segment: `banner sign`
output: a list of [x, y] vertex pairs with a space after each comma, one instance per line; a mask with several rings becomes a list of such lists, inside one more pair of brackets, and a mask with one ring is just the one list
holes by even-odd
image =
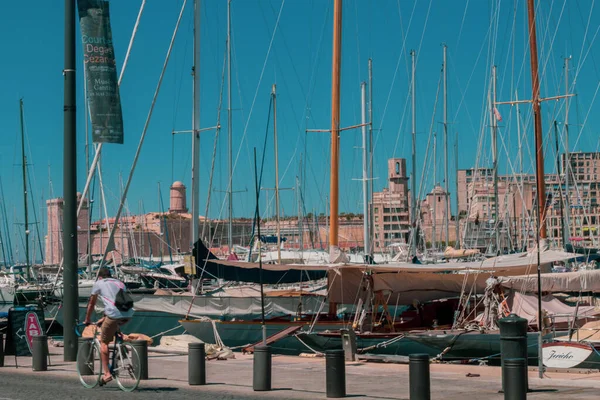
[[94, 143], [114, 143], [123, 144], [123, 122], [117, 75], [117, 71], [111, 31], [109, 9], [109, 2], [104, 0], [78, 0], [78, 7], [83, 48], [84, 64], [89, 102], [89, 107], [92, 125], [92, 137]]

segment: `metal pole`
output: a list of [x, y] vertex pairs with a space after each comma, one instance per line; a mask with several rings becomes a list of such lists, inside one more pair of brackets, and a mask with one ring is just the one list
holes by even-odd
[[266, 346], [266, 331], [265, 318], [264, 299], [263, 276], [262, 260], [261, 249], [260, 236], [261, 238], [260, 229], [260, 218], [259, 201], [260, 189], [258, 183], [257, 161], [256, 152], [256, 148], [254, 148], [254, 170], [255, 178], [256, 200], [255, 218], [256, 218], [259, 255], [258, 253], [259, 269], [260, 290], [261, 302], [261, 317], [262, 333], [263, 345]]
[[24, 128], [24, 109], [23, 99], [20, 99], [20, 119], [21, 139], [22, 161], [22, 169], [23, 191], [24, 208], [24, 212], [25, 244], [25, 260], [27, 279], [31, 280], [32, 278], [29, 259], [29, 236], [28, 213], [28, 204], [27, 197], [28, 193], [27, 186], [27, 159], [25, 151]]
[[278, 154], [277, 120], [277, 112], [276, 89], [276, 84], [273, 84], [272, 89], [273, 108], [274, 138], [274, 146], [275, 168], [275, 192], [276, 214], [276, 223], [277, 245], [277, 249], [278, 263], [281, 264], [281, 250], [280, 227], [280, 208], [279, 185], [279, 177]]
[[566, 93], [565, 102], [566, 100], [565, 109], [565, 162], [563, 166], [563, 172], [565, 175], [565, 225], [567, 228], [567, 232], [565, 241], [563, 245], [566, 250], [566, 245], [570, 243], [571, 230], [570, 219], [570, 204], [569, 193], [570, 195], [569, 184], [571, 167], [570, 162], [569, 133], [568, 129], [569, 123], [569, 83], [569, 63], [570, 57], [565, 59], [565, 83]]
[[496, 95], [496, 66], [492, 66], [492, 84], [490, 100], [490, 120], [492, 131], [493, 170], [494, 188], [494, 202], [495, 212], [494, 216], [495, 226], [494, 232], [495, 242], [495, 251], [498, 255], [500, 251], [499, 222], [500, 208], [498, 198], [498, 159], [497, 136], [497, 120], [495, 111]]
[[338, 215], [339, 199], [339, 182], [338, 178], [339, 162], [339, 137], [340, 115], [340, 90], [342, 31], [342, 0], [334, 0], [334, 12], [333, 16], [334, 20], [333, 37], [332, 72], [332, 92], [331, 115], [331, 158], [330, 181], [330, 226], [329, 230], [330, 254], [337, 253], [338, 241], [338, 227], [339, 219]]
[[437, 136], [436, 132], [433, 132], [433, 179], [434, 187], [433, 194], [432, 199], [433, 197], [432, 216], [432, 249], [437, 249], [436, 236], [437, 229], [436, 222], [437, 210], [435, 189], [437, 184], [436, 176], [437, 146]]
[[525, 245], [524, 231], [525, 221], [525, 204], [523, 196], [523, 159], [522, 146], [521, 133], [520, 126], [521, 128], [520, 113], [518, 99], [518, 92], [515, 92], [516, 106], [517, 122], [518, 142], [519, 164], [520, 187], [521, 189], [520, 193], [521, 199], [521, 221], [519, 225], [520, 250], [524, 249]]
[[456, 233], [455, 244], [455, 248], [460, 249], [461, 244], [460, 243], [460, 215], [458, 196], [459, 189], [458, 174], [459, 167], [458, 164], [458, 132], [456, 132], [455, 141], [455, 174], [456, 181], [455, 179], [456, 201], [456, 216], [455, 220], [456, 224], [455, 229]]
[[192, 143], [192, 170], [191, 211], [192, 217], [190, 250], [199, 239], [199, 201], [200, 157], [200, 76], [200, 23], [201, 13], [200, 0], [194, 0], [194, 44], [193, 67], [192, 71], [193, 79], [193, 113], [192, 124], [193, 128]]
[[415, 66], [416, 58], [416, 51], [411, 50], [412, 67], [411, 90], [412, 114], [412, 165], [411, 188], [411, 232], [412, 230], [411, 239], [411, 256], [416, 256], [416, 244], [417, 240], [416, 233], [416, 220], [417, 222], [416, 213], [417, 208], [416, 205], [416, 96], [416, 85], [415, 78], [416, 70]]
[[363, 229], [364, 241], [363, 239], [365, 262], [370, 255], [369, 228], [369, 221], [368, 188], [368, 176], [367, 169], [368, 171], [367, 158], [367, 126], [365, 125], [366, 121], [366, 82], [361, 82], [361, 123], [363, 124], [362, 129], [362, 169], [363, 205]]
[[228, 124], [228, 170], [229, 174], [228, 191], [227, 195], [228, 199], [228, 250], [231, 254], [233, 245], [232, 232], [232, 223], [233, 213], [232, 198], [233, 190], [232, 186], [233, 182], [232, 177], [233, 173], [232, 150], [232, 120], [231, 97], [232, 90], [231, 89], [231, 0], [228, 0], [227, 5], [227, 64], [228, 98], [227, 114]]
[[445, 238], [446, 246], [449, 246], [449, 223], [450, 209], [449, 204], [450, 200], [449, 193], [449, 181], [448, 174], [449, 170], [448, 161], [448, 138], [447, 105], [447, 47], [445, 44], [443, 47], [443, 85], [444, 93], [443, 112], [444, 142], [444, 157], [445, 169], [444, 174], [446, 198], [445, 199], [445, 214], [444, 218], [445, 228]]
[[75, 330], [75, 325], [78, 318], [77, 221], [77, 202], [76, 193], [77, 177], [76, 172], [77, 168], [76, 131], [76, 73], [75, 50], [76, 43], [75, 24], [75, 0], [65, 0], [65, 49], [63, 74], [64, 78], [64, 145], [63, 190], [64, 203], [63, 216], [63, 245], [64, 249], [63, 260], [64, 265], [63, 280], [64, 284], [63, 309], [64, 361], [76, 361], [78, 346], [78, 340]]
[[[373, 88], [372, 65], [372, 59], [368, 59], [368, 73], [369, 81], [368, 79], [369, 99], [369, 170], [369, 174], [370, 182], [369, 186], [368, 199], [372, 199], [374, 191], [374, 186], [373, 151]], [[373, 209], [372, 205], [369, 209], [369, 246], [371, 253], [373, 252], [374, 236], [374, 226]]]

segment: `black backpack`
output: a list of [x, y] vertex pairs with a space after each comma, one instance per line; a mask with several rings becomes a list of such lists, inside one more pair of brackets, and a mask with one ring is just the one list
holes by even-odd
[[119, 311], [124, 312], [128, 311], [133, 308], [134, 303], [133, 299], [129, 293], [124, 290], [124, 288], [120, 288], [115, 297], [114, 305]]

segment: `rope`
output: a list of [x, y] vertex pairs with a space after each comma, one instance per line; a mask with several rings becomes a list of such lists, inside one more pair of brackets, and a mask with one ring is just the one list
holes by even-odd
[[294, 335], [295, 338], [302, 344], [314, 353], [318, 355], [322, 355], [325, 354], [314, 349], [308, 345], [301, 339], [297, 336], [299, 335]]
[[[174, 328], [172, 328], [166, 331], [164, 331], [155, 335], [150, 337], [152, 339], [157, 338], [155, 337], [161, 336], [165, 334], [175, 330], [179, 328], [183, 328], [183, 326], [181, 325], [179, 325]], [[185, 334], [185, 329], [184, 332]]]

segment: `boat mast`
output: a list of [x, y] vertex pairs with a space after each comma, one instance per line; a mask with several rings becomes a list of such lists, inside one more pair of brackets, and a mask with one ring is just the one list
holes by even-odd
[[543, 146], [543, 138], [541, 112], [540, 85], [538, 67], [537, 40], [536, 34], [535, 7], [535, 0], [528, 0], [528, 18], [530, 35], [529, 40], [532, 88], [532, 101], [534, 117], [536, 156], [537, 199], [539, 210], [538, 214], [540, 239], [544, 242], [547, 237], [546, 216], [546, 201]]
[[[368, 59], [368, 78], [369, 100], [369, 176], [370, 179], [368, 197], [371, 200], [374, 192], [373, 184], [374, 180], [373, 157], [373, 88], [372, 65], [372, 59]], [[374, 225], [373, 208], [372, 205], [369, 209], [369, 247], [370, 251], [369, 255], [373, 257], [374, 231]]]
[[191, 250], [199, 239], [199, 178], [200, 138], [200, 64], [200, 17], [201, 13], [200, 0], [194, 0], [194, 49], [192, 75], [193, 75], [193, 108], [192, 125], [193, 129], [192, 142], [192, 173], [191, 208], [191, 239], [190, 248]]
[[363, 232], [364, 238], [363, 242], [364, 250], [364, 258], [366, 263], [369, 263], [370, 257], [369, 223], [368, 185], [367, 144], [366, 106], [366, 82], [361, 82], [361, 102], [362, 146], [362, 177], [363, 199]]
[[341, 63], [342, 11], [342, 0], [334, 0], [334, 14], [332, 67], [332, 92], [331, 115], [331, 157], [330, 180], [330, 225], [329, 229], [330, 255], [337, 254], [338, 246], [338, 224], [339, 220], [338, 213], [339, 183], [338, 179], [339, 159], [339, 139], [340, 117], [340, 85]]
[[437, 236], [436, 215], [437, 217], [436, 192], [437, 182], [436, 178], [437, 156], [437, 133], [433, 131], [433, 181], [434, 185], [432, 200], [433, 198], [432, 213], [432, 249], [435, 251], [437, 248], [437, 241], [436, 243]]
[[449, 181], [448, 174], [449, 170], [448, 161], [448, 138], [447, 105], [447, 47], [444, 43], [443, 48], [443, 87], [444, 91], [443, 112], [444, 142], [444, 159], [445, 167], [444, 172], [445, 190], [446, 194], [445, 205], [445, 214], [444, 218], [445, 228], [445, 238], [446, 246], [449, 246], [449, 223], [450, 209], [449, 204], [450, 200], [449, 193]]
[[233, 173], [232, 152], [232, 119], [231, 96], [232, 91], [231, 88], [231, 0], [228, 0], [227, 5], [227, 70], [228, 92], [228, 107], [227, 111], [228, 125], [228, 163], [229, 179], [227, 192], [228, 202], [228, 250], [231, 255], [232, 251], [233, 241], [232, 236], [232, 217], [233, 213], [232, 198], [233, 192], [232, 183], [233, 185], [232, 177]]
[[456, 222], [455, 229], [456, 234], [455, 241], [455, 248], [460, 249], [460, 231], [459, 233], [460, 227], [460, 213], [458, 203], [459, 205], [458, 198], [459, 185], [458, 176], [458, 132], [456, 132], [455, 141], [455, 175], [456, 205], [456, 213], [455, 224]]
[[492, 79], [490, 97], [490, 124], [492, 132], [493, 171], [494, 202], [494, 226], [495, 250], [496, 256], [500, 251], [499, 220], [500, 210], [498, 198], [498, 159], [497, 136], [497, 119], [495, 111], [496, 103], [496, 66], [492, 66]]
[[571, 231], [570, 218], [570, 201], [569, 196], [570, 192], [569, 185], [571, 167], [570, 162], [569, 135], [569, 63], [570, 57], [565, 58], [565, 84], [566, 94], [565, 101], [566, 101], [565, 108], [565, 120], [564, 124], [565, 128], [565, 161], [563, 167], [563, 172], [565, 175], [565, 212], [564, 216], [565, 220], [564, 223], [567, 228], [567, 232], [563, 246], [566, 251], [566, 247], [570, 242]]
[[416, 233], [416, 223], [417, 219], [416, 214], [417, 207], [416, 206], [416, 102], [415, 93], [416, 95], [415, 81], [416, 67], [415, 69], [416, 56], [416, 52], [412, 49], [410, 53], [412, 61], [411, 88], [412, 116], [412, 160], [411, 193], [411, 231], [411, 256], [416, 256], [416, 244], [417, 240]]
[[28, 220], [27, 181], [27, 158], [25, 152], [24, 129], [24, 121], [23, 110], [24, 106], [23, 99], [20, 99], [20, 117], [21, 139], [22, 161], [22, 169], [24, 210], [24, 219], [25, 237], [25, 263], [27, 276], [27, 280], [31, 280], [32, 277], [31, 274], [29, 258], [29, 227]]
[[277, 121], [277, 113], [276, 88], [276, 84], [273, 84], [272, 87], [273, 111], [274, 135], [274, 146], [275, 168], [275, 192], [276, 214], [276, 225], [277, 245], [277, 249], [278, 263], [281, 264], [281, 250], [280, 227], [280, 209], [279, 186], [279, 176], [278, 153]]
[[[543, 317], [541, 290], [541, 284], [540, 249], [542, 243], [544, 243], [547, 237], [546, 220], [546, 198], [544, 177], [543, 136], [542, 130], [540, 88], [538, 65], [537, 44], [535, 14], [535, 4], [534, 0], [527, 0], [528, 14], [530, 57], [532, 88], [532, 102], [534, 117], [535, 138], [536, 152], [536, 170], [538, 235], [537, 254], [538, 312], [537, 318], [538, 328], [538, 354], [542, 355]], [[538, 357], [538, 367], [539, 377], [543, 378], [544, 367], [543, 364], [543, 356]]]

